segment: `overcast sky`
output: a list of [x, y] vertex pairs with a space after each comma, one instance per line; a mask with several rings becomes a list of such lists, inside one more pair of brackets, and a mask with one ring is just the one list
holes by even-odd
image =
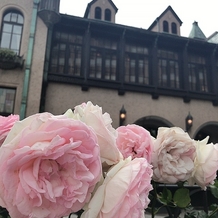
[[[183, 23], [181, 27], [181, 35], [187, 37], [188, 37], [190, 32], [192, 28], [192, 22], [197, 21], [199, 26], [207, 38], [211, 35], [216, 31], [218, 31], [218, 0], [158, 0], [112, 0], [118, 9], [116, 16], [116, 23], [131, 26], [147, 29], [160, 14], [170, 5]], [[92, 0], [60, 0], [60, 13], [83, 17], [88, 3]]]

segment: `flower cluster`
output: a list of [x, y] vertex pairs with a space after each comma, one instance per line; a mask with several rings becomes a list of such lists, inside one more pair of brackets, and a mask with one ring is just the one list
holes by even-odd
[[197, 184], [204, 190], [206, 190], [206, 187], [214, 182], [218, 168], [218, 144], [212, 144], [214, 143], [207, 144], [208, 141], [208, 137], [201, 141], [196, 141], [190, 138], [190, 136], [179, 127], [165, 128], [167, 127], [160, 127], [156, 138], [154, 141], [154, 148], [152, 157], [153, 175], [153, 180], [157, 182], [166, 183], [170, 183], [174, 184], [178, 182], [183, 182], [187, 181], [189, 185]]
[[[112, 121], [108, 113], [103, 113], [101, 107], [93, 105], [90, 101], [75, 107], [73, 111], [69, 109], [64, 115], [54, 115], [46, 112], [32, 115], [21, 121], [17, 121], [10, 125], [13, 116], [1, 118], [3, 121], [0, 129], [2, 138], [7, 136], [0, 148], [0, 205], [8, 210], [11, 218], [58, 218], [63, 217], [80, 210], [84, 210], [82, 217], [90, 217], [94, 218], [107, 217], [129, 217], [138, 218], [144, 217], [144, 210], [148, 205], [150, 201], [148, 195], [152, 189], [151, 180], [153, 173], [152, 166], [150, 165], [151, 149], [150, 145], [146, 145], [147, 152], [146, 156], [134, 157], [124, 157], [117, 144], [118, 131], [112, 127]], [[10, 132], [8, 126], [12, 127]], [[144, 138], [149, 137], [147, 134]]]
[[149, 194], [152, 189], [151, 180], [163, 183], [175, 183], [186, 180], [190, 185], [197, 184], [203, 189], [214, 182], [218, 168], [218, 144], [207, 144], [208, 139], [198, 142], [190, 138], [188, 134], [178, 127], [166, 128], [159, 128], [157, 137], [153, 138], [147, 130], [135, 124], [113, 128], [111, 118], [108, 113], [103, 113], [102, 108], [97, 105], [88, 102], [77, 106], [73, 110], [69, 109], [62, 115], [54, 115], [46, 112], [32, 115], [19, 122], [19, 116], [0, 117], [0, 205], [8, 210], [11, 218], [60, 218], [83, 209], [82, 218], [144, 218], [144, 211], [149, 205]]

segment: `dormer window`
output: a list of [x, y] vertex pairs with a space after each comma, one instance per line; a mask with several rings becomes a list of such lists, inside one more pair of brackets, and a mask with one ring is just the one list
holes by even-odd
[[177, 34], [177, 26], [175, 22], [172, 22], [171, 25], [171, 29], [173, 34]]
[[100, 7], [96, 7], [95, 10], [95, 19], [101, 19], [102, 15], [102, 12]]
[[169, 26], [167, 21], [163, 21], [163, 32], [169, 32]]
[[111, 10], [109, 9], [105, 9], [105, 20], [107, 21], [111, 21]]
[[115, 16], [118, 10], [118, 9], [115, 5], [112, 0], [93, 0], [87, 4], [87, 7], [84, 16], [84, 18], [91, 19], [95, 19], [102, 20], [110, 22], [115, 23]]

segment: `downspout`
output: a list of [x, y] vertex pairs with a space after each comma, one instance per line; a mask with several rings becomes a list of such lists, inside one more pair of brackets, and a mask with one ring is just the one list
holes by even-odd
[[27, 104], [29, 87], [30, 77], [32, 61], [33, 53], [33, 48], [34, 44], [35, 36], [37, 21], [37, 15], [38, 7], [40, 0], [34, 0], [33, 3], [32, 17], [31, 22], [29, 40], [28, 49], [26, 61], [25, 71], [23, 88], [22, 95], [21, 107], [20, 112], [20, 118], [21, 120], [25, 118], [26, 114]]

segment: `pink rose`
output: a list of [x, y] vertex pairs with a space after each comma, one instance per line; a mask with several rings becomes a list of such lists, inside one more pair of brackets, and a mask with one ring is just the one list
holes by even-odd
[[214, 181], [216, 178], [216, 174], [218, 170], [218, 144], [212, 144], [214, 143], [207, 144], [209, 137], [208, 137], [201, 141], [196, 141], [196, 157], [194, 163], [194, 171], [192, 172], [192, 176], [188, 181], [190, 185], [194, 185], [195, 183], [201, 187], [202, 189], [206, 190], [207, 186], [214, 183]]
[[102, 114], [102, 108], [96, 105], [95, 107], [90, 101], [77, 106], [76, 106], [73, 114], [68, 111], [66, 113], [67, 116], [77, 120], [79, 120], [83, 122], [87, 125], [93, 128], [93, 129], [96, 134], [98, 139], [98, 143], [100, 147], [100, 152], [102, 163], [106, 162], [108, 165], [112, 165], [118, 162], [122, 157], [122, 156], [119, 150], [116, 145], [116, 141], [117, 133], [115, 129], [111, 126], [112, 121], [109, 114], [107, 113]]
[[148, 163], [146, 159], [142, 158], [136, 158], [131, 161], [131, 156], [128, 159], [122, 160], [117, 164], [112, 167], [106, 175], [106, 177], [102, 185], [98, 187], [98, 188], [84, 212], [81, 217], [86, 218], [144, 218], [144, 209], [146, 209], [150, 201], [148, 197], [149, 192], [152, 190], [151, 182], [152, 172], [152, 166]]
[[0, 116], [0, 146], [2, 145], [9, 132], [13, 126], [15, 122], [19, 120], [19, 115], [9, 115], [8, 117], [2, 116]]
[[79, 210], [90, 200], [91, 194], [96, 184], [100, 180], [101, 174], [101, 162], [99, 156], [100, 152], [96, 136], [91, 129], [82, 122], [70, 119], [63, 115], [57, 116], [47, 113], [42, 113], [31, 116], [15, 124], [4, 143], [0, 149], [0, 205], [7, 208], [12, 218], [25, 218], [29, 217], [36, 218], [59, 218], [63, 216], [69, 215], [70, 212], [74, 212]]
[[186, 181], [190, 177], [192, 172], [194, 168], [195, 149], [195, 141], [190, 138], [189, 135], [180, 128], [176, 127], [169, 128], [165, 127], [159, 127], [157, 138], [154, 143], [154, 151], [152, 157], [152, 162], [154, 174], [153, 176], [153, 180], [158, 182], [167, 183], [176, 183], [180, 181]]
[[119, 149], [124, 157], [125, 158], [129, 157], [130, 155], [132, 158], [141, 157], [146, 158], [149, 163], [151, 162], [151, 157], [153, 146], [153, 142], [150, 134], [147, 130], [140, 126], [132, 124], [133, 125], [121, 126], [117, 128], [118, 136], [116, 141]]

